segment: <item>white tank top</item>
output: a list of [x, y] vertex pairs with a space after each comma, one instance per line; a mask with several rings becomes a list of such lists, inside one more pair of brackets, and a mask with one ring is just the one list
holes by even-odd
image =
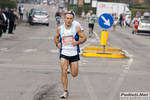
[[[61, 44], [62, 42], [62, 47], [61, 54], [62, 54], [66, 56], [74, 56], [78, 54], [77, 50], [78, 46], [73, 46], [72, 42], [75, 38], [74, 37], [76, 36], [74, 35], [78, 33], [74, 32], [72, 32], [73, 30], [72, 31], [73, 28], [72, 27], [75, 25], [71, 25], [73, 26], [69, 29], [67, 30], [64, 25], [63, 27], [61, 25], [61, 31], [62, 29], [63, 28], [64, 28], [63, 31], [61, 35], [61, 42], [62, 40]], [[74, 30], [75, 31], [75, 28]]]

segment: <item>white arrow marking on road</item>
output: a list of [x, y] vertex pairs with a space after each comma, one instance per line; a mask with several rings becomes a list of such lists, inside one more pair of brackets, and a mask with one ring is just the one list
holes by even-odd
[[105, 16], [101, 16], [101, 18], [106, 22], [103, 24], [110, 26], [110, 23], [109, 19], [107, 20], [103, 17]]

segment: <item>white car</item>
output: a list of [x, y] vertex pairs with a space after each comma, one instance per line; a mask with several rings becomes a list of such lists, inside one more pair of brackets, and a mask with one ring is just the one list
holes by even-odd
[[46, 11], [42, 10], [36, 10], [29, 16], [31, 17], [30, 24], [32, 25], [37, 23], [44, 24], [48, 26], [49, 26], [49, 17], [50, 17], [47, 13]]
[[141, 22], [141, 23], [138, 28], [138, 31], [145, 31], [150, 32], [150, 18], [140, 18]]
[[143, 31], [150, 32], [150, 13], [149, 12], [145, 12], [143, 15], [142, 17], [141, 15], [140, 21], [141, 19], [141, 23], [138, 28], [138, 31]]

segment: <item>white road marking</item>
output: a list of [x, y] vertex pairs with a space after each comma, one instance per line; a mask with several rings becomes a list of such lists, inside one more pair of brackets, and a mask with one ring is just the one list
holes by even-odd
[[90, 83], [89, 79], [88, 79], [87, 75], [82, 75], [84, 81], [87, 88], [89, 94], [91, 98], [91, 100], [98, 100], [98, 99], [93, 89], [91, 84]]
[[25, 53], [27, 53], [37, 51], [37, 49], [27, 49], [22, 51]]
[[7, 51], [9, 49], [7, 48], [0, 48], [0, 51]]
[[54, 39], [54, 37], [30, 37], [27, 39]]
[[[114, 87], [108, 96], [106, 100], [113, 100], [114, 97], [117, 91], [122, 83], [124, 79], [124, 77], [119, 77], [115, 85], [114, 86]], [[124, 76], [123, 74], [122, 76]]]
[[59, 53], [59, 52], [58, 48], [57, 50], [50, 50], [51, 53]]

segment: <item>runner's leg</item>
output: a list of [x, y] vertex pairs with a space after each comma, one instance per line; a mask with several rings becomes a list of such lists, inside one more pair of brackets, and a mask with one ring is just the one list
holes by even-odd
[[126, 28], [126, 21], [124, 21], [124, 25]]
[[70, 63], [71, 73], [73, 77], [76, 77], [78, 74], [78, 61], [74, 62], [72, 62]]
[[136, 27], [136, 34], [135, 35], [137, 36], [138, 29]]
[[134, 37], [136, 34], [136, 28], [134, 26]]
[[62, 76], [61, 75], [62, 84], [65, 92], [67, 90], [68, 82], [67, 74], [67, 70], [69, 65], [69, 60], [67, 60], [63, 58], [61, 58], [61, 62]]
[[93, 34], [94, 24], [92, 24], [91, 29], [92, 34]]
[[89, 28], [89, 37], [91, 37], [91, 24], [88, 24]]

